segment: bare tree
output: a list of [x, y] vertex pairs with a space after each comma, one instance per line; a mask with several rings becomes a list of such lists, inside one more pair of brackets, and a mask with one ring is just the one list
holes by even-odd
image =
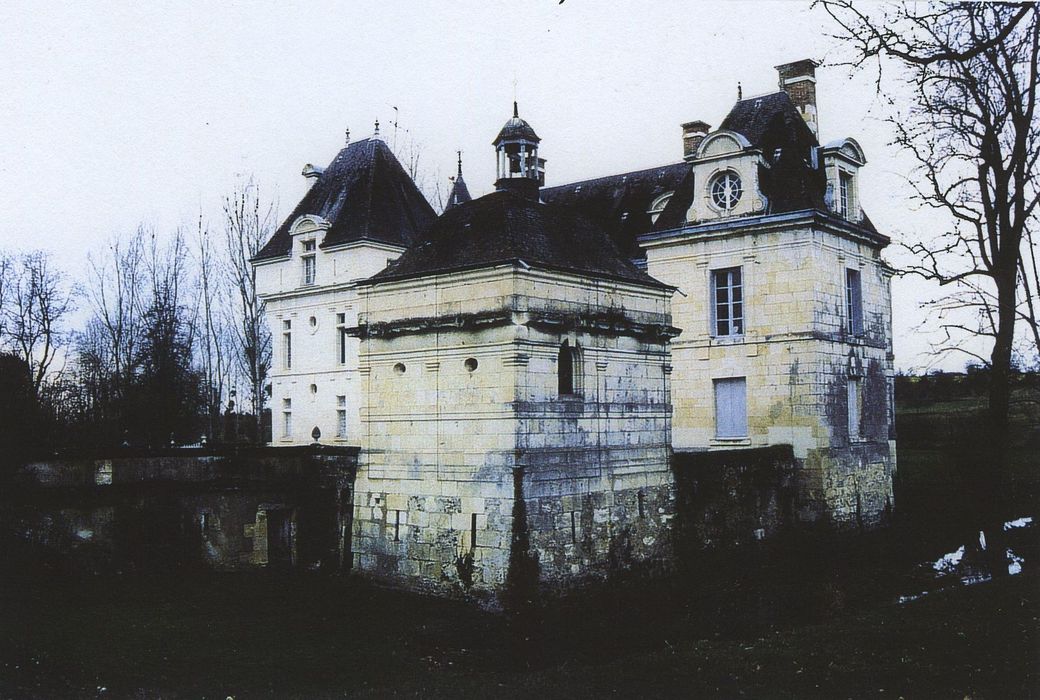
[[227, 286], [228, 277], [224, 273], [218, 251], [214, 250], [210, 229], [200, 214], [197, 224], [194, 246], [195, 261], [198, 278], [197, 289], [199, 311], [200, 339], [199, 347], [207, 392], [207, 414], [209, 421], [208, 435], [215, 438], [220, 431], [219, 418], [227, 387], [228, 377], [229, 342], [226, 311], [229, 299]]
[[[876, 67], [878, 90], [887, 91], [891, 105], [905, 99], [909, 107], [889, 118], [897, 144], [912, 156], [918, 166], [910, 179], [919, 203], [949, 215], [951, 227], [932, 239], [908, 245], [916, 260], [910, 272], [952, 290], [938, 302], [949, 347], [971, 354], [963, 339], [982, 336], [992, 344], [989, 358], [979, 356], [991, 369], [988, 402], [989, 449], [994, 467], [985, 481], [988, 527], [999, 532], [998, 487], [1006, 467], [1013, 350], [1017, 320], [1035, 318], [1037, 279], [1032, 237], [1038, 198], [1036, 166], [1040, 148], [1036, 111], [1040, 25], [1036, 4], [972, 3], [904, 3], [860, 8], [848, 0], [817, 0], [839, 26], [837, 36], [852, 53], [849, 65]], [[977, 323], [959, 322], [952, 311], [975, 311]], [[900, 79], [893, 85], [884, 72], [894, 68]]]
[[1026, 325], [1032, 345], [1029, 359], [1036, 370], [1040, 370], [1040, 266], [1038, 266], [1038, 246], [1040, 246], [1040, 237], [1035, 236], [1034, 227], [1027, 227], [1025, 233], [1025, 240], [1023, 254], [1020, 260], [1020, 276], [1022, 287], [1020, 306], [1022, 310], [1021, 319]]
[[133, 380], [138, 356], [138, 348], [143, 330], [143, 315], [147, 305], [145, 260], [146, 240], [155, 238], [153, 233], [140, 226], [133, 235], [126, 239], [114, 237], [103, 255], [88, 254], [88, 300], [99, 327], [93, 330], [92, 345], [96, 346], [104, 340], [104, 352], [95, 353], [98, 359], [103, 358], [110, 366], [106, 368], [112, 385], [111, 390], [117, 397], [122, 395]]
[[275, 217], [274, 203], [263, 201], [258, 184], [251, 179], [243, 182], [223, 199], [224, 229], [227, 258], [226, 272], [232, 289], [233, 339], [235, 362], [248, 384], [250, 408], [255, 420], [255, 434], [259, 440], [262, 414], [266, 398], [265, 387], [271, 363], [271, 335], [264, 316], [264, 304], [257, 294], [256, 274], [251, 262], [272, 233]]
[[6, 341], [16, 355], [26, 363], [32, 388], [38, 396], [45, 380], [66, 339], [64, 323], [73, 306], [73, 295], [65, 275], [52, 265], [49, 255], [41, 251], [34, 251], [20, 256], [12, 267], [11, 274], [5, 275], [9, 300], [5, 300]]
[[125, 419], [134, 436], [154, 446], [165, 444], [169, 439], [195, 442], [204, 428], [200, 421], [204, 401], [203, 380], [194, 363], [198, 331], [198, 308], [190, 265], [190, 258], [183, 229], [179, 229], [163, 243], [153, 233], [146, 244], [145, 259], [145, 272], [148, 297], [143, 317], [143, 332], [140, 340], [137, 372]]
[[7, 305], [10, 300], [9, 286], [10, 286], [9, 278], [12, 271], [12, 258], [6, 253], [0, 250], [0, 346], [2, 346], [5, 337], [6, 329], [6, 317]]

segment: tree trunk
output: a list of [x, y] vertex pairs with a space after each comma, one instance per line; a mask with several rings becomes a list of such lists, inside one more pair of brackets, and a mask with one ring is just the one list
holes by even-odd
[[1012, 350], [1015, 319], [1015, 294], [1017, 286], [1017, 269], [1009, 266], [994, 277], [997, 286], [998, 310], [997, 332], [991, 357], [991, 374], [989, 390], [987, 445], [983, 446], [992, 458], [991, 464], [976, 467], [990, 471], [980, 480], [986, 491], [979, 496], [983, 499], [981, 530], [985, 533], [988, 557], [994, 577], [1007, 575], [1007, 560], [1003, 524], [1006, 514], [1003, 507], [1007, 493], [1010, 431], [1010, 402], [1012, 379]]

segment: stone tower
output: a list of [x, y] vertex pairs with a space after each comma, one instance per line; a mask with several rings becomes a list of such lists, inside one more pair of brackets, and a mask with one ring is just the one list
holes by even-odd
[[[353, 550], [357, 570], [422, 589], [497, 597], [513, 585], [551, 587], [668, 556], [674, 499], [669, 465], [671, 412], [668, 341], [679, 331], [671, 326], [669, 302], [674, 289], [655, 280], [623, 258], [601, 228], [567, 208], [537, 201], [537, 139], [532, 128], [514, 115], [495, 143], [500, 160], [500, 191], [453, 206], [395, 264], [361, 284], [358, 326], [351, 331], [360, 338], [360, 372], [363, 380], [362, 455], [356, 486]], [[507, 181], [525, 179], [532, 190], [516, 191]], [[520, 155], [519, 178], [513, 170], [513, 155]]]

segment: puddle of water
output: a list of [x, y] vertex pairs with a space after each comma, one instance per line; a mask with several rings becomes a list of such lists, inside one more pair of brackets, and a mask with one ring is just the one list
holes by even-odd
[[[943, 583], [955, 580], [961, 585], [973, 585], [992, 581], [992, 573], [983, 554], [987, 545], [984, 533], [980, 531], [978, 541], [962, 545], [957, 549], [943, 555], [936, 560], [923, 565], [928, 567], [933, 571], [935, 581], [940, 584], [934, 589], [922, 591], [918, 593], [899, 596], [897, 600], [898, 604], [905, 604], [919, 599], [934, 591], [944, 589]], [[1019, 575], [1022, 571], [1025, 559], [1009, 548], [1005, 551], [1009, 575]], [[1030, 516], [1007, 521], [1003, 525], [1003, 531], [1034, 527], [1034, 518]]]

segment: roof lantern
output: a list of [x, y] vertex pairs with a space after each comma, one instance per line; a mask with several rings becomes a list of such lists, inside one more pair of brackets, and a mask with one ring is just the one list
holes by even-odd
[[538, 188], [544, 184], [544, 159], [538, 158], [538, 146], [540, 139], [528, 122], [519, 117], [517, 104], [514, 100], [513, 116], [506, 122], [493, 143], [496, 149], [497, 163], [497, 179], [495, 184], [496, 190], [512, 190], [536, 199]]

